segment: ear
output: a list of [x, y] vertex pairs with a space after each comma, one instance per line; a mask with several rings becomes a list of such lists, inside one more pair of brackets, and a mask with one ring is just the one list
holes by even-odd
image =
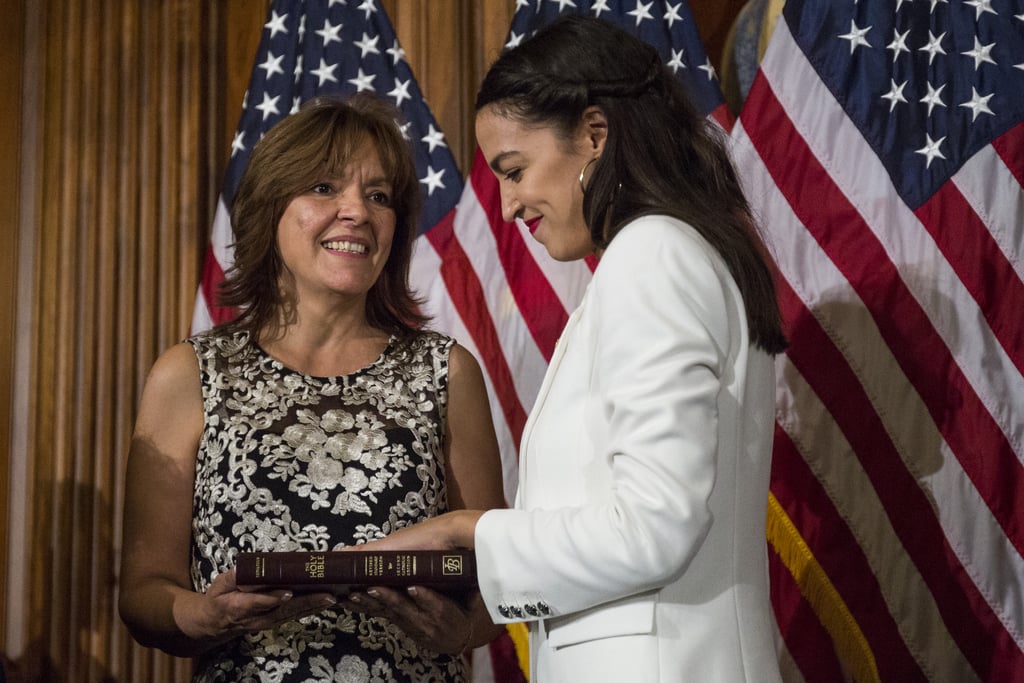
[[595, 105], [590, 105], [583, 113], [581, 118], [580, 135], [584, 150], [593, 152], [596, 157], [601, 155], [607, 138], [608, 128], [607, 119], [602, 109]]

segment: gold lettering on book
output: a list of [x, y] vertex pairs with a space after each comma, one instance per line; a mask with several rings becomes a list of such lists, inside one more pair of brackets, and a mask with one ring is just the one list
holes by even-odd
[[305, 570], [308, 576], [311, 578], [321, 579], [325, 577], [325, 569], [326, 559], [324, 555], [320, 554], [309, 555], [309, 558], [305, 564]]
[[255, 576], [257, 579], [262, 578], [266, 575], [266, 562], [265, 558], [261, 557], [257, 557], [255, 561]]
[[398, 555], [395, 559], [394, 575], [396, 576], [405, 577], [414, 575], [414, 565], [411, 556], [402, 554], [404, 555]]
[[364, 561], [364, 569], [366, 577], [375, 577], [384, 575], [384, 559], [378, 555], [367, 555]]
[[458, 555], [446, 555], [442, 557], [442, 575], [460, 575], [463, 573], [462, 558]]

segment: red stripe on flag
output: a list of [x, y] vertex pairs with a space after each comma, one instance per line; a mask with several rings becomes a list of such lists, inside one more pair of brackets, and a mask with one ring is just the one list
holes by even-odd
[[[915, 214], [931, 235], [959, 278], [978, 304], [991, 329], [1020, 373], [1024, 373], [1024, 347], [1020, 335], [1021, 306], [1024, 301], [1024, 285], [985, 225], [953, 182], [947, 182], [924, 204], [916, 210]], [[977, 268], [982, 262], [986, 268]]]
[[489, 652], [491, 660], [494, 683], [527, 683], [527, 679], [520, 667], [513, 640], [506, 630], [490, 643]]
[[[1006, 441], [890, 262], [886, 252], [798, 134], [765, 79], [756, 79], [747, 102], [758, 115], [758, 124], [744, 127], [781, 193], [871, 311], [887, 345], [929, 408], [941, 432], [1016, 548], [1022, 549], [1023, 509], [1014, 503], [1024, 498], [1020, 465]], [[786, 319], [799, 325], [786, 331], [793, 345], [789, 356], [821, 398], [851, 444], [877, 492], [900, 539], [933, 594], [951, 634], [983, 680], [998, 680], [1006, 672], [1024, 668], [1024, 656], [951, 550], [927, 497], [906, 469], [887, 432], [842, 354], [824, 332], [817, 337], [811, 316], [787, 286], [780, 286], [780, 301]], [[958, 395], [958, 424], [945, 419], [950, 391]], [[830, 207], [827, 225], [814, 210], [824, 206]]]
[[224, 279], [224, 274], [220, 265], [215, 256], [212, 246], [208, 246], [204, 262], [201, 284], [201, 290], [210, 318], [215, 325], [224, 323], [233, 319], [236, 313], [233, 308], [218, 305], [219, 297], [219, 288]]
[[549, 362], [556, 343], [569, 317], [562, 303], [523, 242], [522, 234], [516, 226], [505, 221], [502, 217], [500, 191], [497, 181], [478, 148], [476, 153], [470, 178], [471, 185], [480, 205], [486, 214], [497, 245], [498, 255], [503, 267], [510, 290], [526, 325], [545, 360]]
[[[777, 425], [773, 445], [771, 491], [792, 521], [801, 531], [804, 540], [838, 592], [870, 645], [881, 680], [909, 683], [928, 680], [907, 647], [891, 614], [871, 566], [851, 530], [785, 430]], [[800, 643], [794, 643], [794, 648], [803, 649]], [[804, 631], [794, 631], [804, 638]]]
[[[1024, 498], [1024, 471], [1007, 439], [985, 407], [912, 294], [908, 290], [884, 248], [796, 131], [765, 80], [761, 78], [760, 115], [773, 117], [771, 122], [753, 127], [748, 133], [776, 184], [798, 216], [868, 307], [889, 349], [919, 393], [945, 439], [1017, 551], [1024, 555], [1024, 507], [1016, 504]], [[958, 396], [956, 412], [950, 412], [950, 395]], [[829, 207], [827, 219], [818, 209], [823, 206]]]
[[1015, 126], [991, 143], [997, 153], [1020, 185], [1024, 186], [1024, 122]]
[[727, 103], [723, 102], [708, 114], [708, 118], [710, 118], [720, 125], [725, 132], [731, 132], [735, 122], [735, 117]]
[[453, 227], [454, 208], [439, 223], [426, 233], [427, 239], [437, 252], [441, 260], [441, 273], [448, 295], [470, 333], [482, 357], [482, 361], [490, 378], [517, 450], [527, 415], [515, 391], [515, 386], [495, 328], [478, 278], [465, 251], [455, 235]]

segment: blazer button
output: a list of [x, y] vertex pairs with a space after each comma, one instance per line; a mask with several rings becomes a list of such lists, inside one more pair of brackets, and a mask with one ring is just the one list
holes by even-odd
[[499, 614], [505, 618], [512, 618], [511, 610], [505, 605], [499, 605], [498, 608]]
[[537, 603], [536, 608], [540, 615], [548, 615], [551, 613], [549, 607], [542, 601]]
[[523, 611], [519, 607], [513, 606], [509, 608], [513, 617], [518, 619], [524, 617]]
[[528, 615], [533, 616], [540, 616], [540, 613], [537, 607], [533, 604], [526, 604], [523, 608]]

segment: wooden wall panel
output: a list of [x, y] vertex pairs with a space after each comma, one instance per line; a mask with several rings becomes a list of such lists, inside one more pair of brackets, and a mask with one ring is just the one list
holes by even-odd
[[[0, 530], [24, 529], [24, 539], [0, 552], [1, 649], [16, 658], [20, 680], [169, 683], [188, 680], [190, 662], [136, 646], [119, 621], [115, 603], [123, 472], [136, 405], [147, 370], [158, 353], [187, 334], [202, 260], [232, 138], [265, 19], [267, 0], [98, 0], [70, 3], [60, 0], [17, 0], [9, 9], [0, 54], [0, 73], [24, 84], [23, 95], [0, 103], [0, 183], [25, 190], [0, 198], [0, 222], [9, 249], [0, 253], [0, 384], [15, 388], [0, 400], [0, 485], [15, 508], [0, 510]], [[475, 148], [472, 104], [478, 82], [503, 45], [515, 0], [383, 0], [410, 63], [464, 174], [469, 170]], [[704, 16], [711, 38], [723, 36], [731, 18], [721, 6], [739, 7], [743, 2], [715, 3], [693, 2], [699, 23]], [[26, 388], [11, 381], [16, 337], [26, 340], [17, 367], [24, 367]], [[23, 432], [24, 449], [12, 451], [10, 433]], [[18, 238], [32, 257], [18, 264]], [[2, 423], [19, 415], [11, 432]]]
[[[0, 186], [8, 190], [0, 194], [0, 237], [5, 247], [0, 253], [0, 387], [12, 387], [15, 380], [15, 333], [19, 269], [17, 259], [20, 246], [18, 235], [20, 211], [20, 197], [17, 191], [22, 181], [20, 148], [22, 120], [22, 78], [21, 67], [25, 43], [25, 7], [23, 2], [12, 2], [5, 7], [6, 19], [0, 27], [0, 83], [7, 84], [8, 97], [0, 98]], [[14, 440], [12, 436], [12, 392], [0, 392], [0, 491], [9, 492], [12, 486], [11, 469], [14, 464], [11, 449]], [[7, 615], [9, 584], [6, 569], [9, 558], [8, 549], [12, 536], [12, 524], [17, 521], [9, 517], [8, 503], [10, 496], [4, 495], [0, 504], [0, 615]], [[6, 641], [7, 620], [0, 617], [0, 644]]]

